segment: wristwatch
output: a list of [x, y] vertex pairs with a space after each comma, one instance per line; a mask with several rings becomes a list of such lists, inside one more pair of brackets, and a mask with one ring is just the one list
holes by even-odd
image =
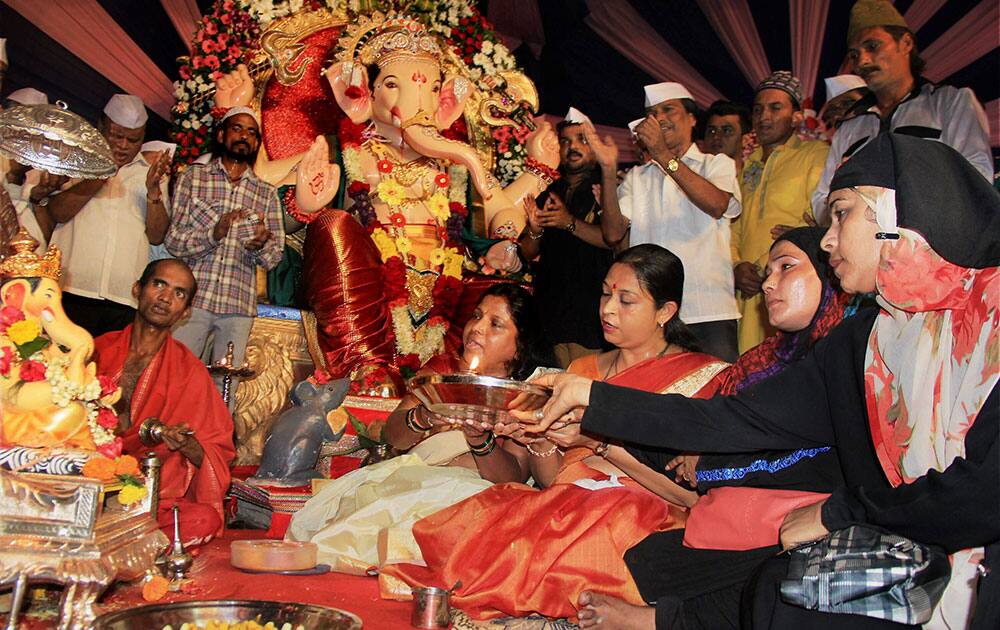
[[577, 225], [576, 218], [572, 218], [569, 224], [567, 224], [565, 228], [566, 230], [567, 231], [571, 233], [575, 232]]
[[607, 458], [609, 447], [609, 442], [603, 442], [593, 449], [594, 454], [603, 458]]
[[679, 160], [675, 157], [674, 157], [666, 163], [665, 168], [670, 172], [676, 172], [679, 168], [680, 164]]

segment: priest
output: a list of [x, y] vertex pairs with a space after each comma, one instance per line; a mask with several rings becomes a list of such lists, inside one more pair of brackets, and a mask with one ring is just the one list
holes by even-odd
[[[233, 421], [206, 368], [183, 344], [173, 339], [170, 333], [172, 326], [188, 315], [197, 286], [192, 272], [184, 262], [175, 258], [150, 262], [131, 290], [138, 306], [134, 321], [123, 330], [105, 334], [95, 340], [95, 358], [99, 374], [112, 378], [123, 392], [118, 407], [118, 432], [123, 438], [124, 452], [137, 457], [153, 449], [162, 462], [158, 518], [161, 528], [168, 532], [172, 527], [172, 506], [179, 505], [181, 537], [185, 546], [204, 544], [222, 532], [224, 520], [222, 502], [230, 482], [229, 465], [234, 456]], [[156, 417], [165, 425], [162, 443], [151, 449], [139, 440], [139, 426], [149, 417]]]

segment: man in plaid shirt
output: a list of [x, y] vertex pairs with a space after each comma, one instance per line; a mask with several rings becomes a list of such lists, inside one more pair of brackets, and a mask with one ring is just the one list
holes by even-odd
[[[256, 176], [252, 168], [260, 142], [259, 123], [253, 110], [243, 107], [231, 108], [220, 123], [216, 138], [220, 155], [206, 164], [192, 164], [179, 178], [175, 188], [173, 221], [165, 241], [168, 251], [188, 263], [200, 287], [193, 301], [191, 317], [172, 334], [206, 362], [217, 361], [225, 356], [229, 341], [234, 345], [234, 365], [242, 365], [253, 318], [256, 314], [256, 265], [271, 269], [281, 261], [284, 241], [283, 216], [276, 189]], [[212, 347], [206, 347], [210, 333], [215, 333]]]

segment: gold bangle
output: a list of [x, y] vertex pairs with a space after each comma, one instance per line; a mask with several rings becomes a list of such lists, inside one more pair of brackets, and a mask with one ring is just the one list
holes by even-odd
[[544, 233], [544, 227], [537, 235], [531, 231], [530, 226], [527, 230], [529, 238], [532, 240], [537, 240], [541, 239]]

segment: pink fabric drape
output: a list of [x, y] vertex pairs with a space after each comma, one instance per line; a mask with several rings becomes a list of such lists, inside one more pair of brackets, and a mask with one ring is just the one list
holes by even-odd
[[545, 42], [541, 13], [538, 4], [538, 0], [492, 0], [488, 6], [487, 18], [501, 35], [506, 45], [512, 49], [525, 42], [537, 58]]
[[[691, 93], [699, 104], [706, 106], [724, 97], [671, 47], [646, 21], [627, 0], [586, 0], [590, 12], [584, 21], [592, 30], [629, 60], [652, 76], [657, 81], [672, 81], [682, 83]], [[641, 95], [623, 95], [627, 99], [635, 98], [638, 102]]]
[[199, 9], [196, 0], [160, 0], [161, 4], [185, 45], [189, 44], [202, 17]]
[[[634, 162], [638, 160], [638, 153], [635, 145], [632, 141], [631, 132], [626, 128], [622, 128], [603, 125], [594, 125], [597, 132], [601, 138], [610, 137], [615, 143], [619, 152], [619, 163], [626, 163]], [[542, 114], [536, 118], [547, 121], [554, 127], [564, 119], [560, 116], [556, 116], [551, 114]]]
[[41, 30], [123, 90], [141, 98], [147, 107], [165, 119], [170, 120], [170, 110], [173, 104], [173, 86], [169, 79], [101, 6], [96, 0], [3, 0], [8, 5]]
[[913, 4], [909, 7], [904, 15], [904, 19], [914, 33], [924, 26], [937, 11], [945, 4], [946, 0], [914, 0]]
[[984, 104], [984, 108], [990, 127], [990, 144], [994, 147], [1000, 146], [1000, 98]]
[[941, 81], [1000, 46], [1000, 4], [995, 0], [983, 0], [971, 10], [936, 40], [921, 52], [927, 63], [927, 69], [924, 74], [928, 79], [936, 82]]
[[792, 45], [792, 72], [802, 82], [802, 93], [804, 98], [811, 98], [814, 93], [819, 64], [822, 51], [829, 5], [829, 0], [789, 0], [791, 41]]
[[751, 86], [754, 87], [772, 72], [752, 16], [747, 0], [698, 0], [699, 5], [735, 62]]

